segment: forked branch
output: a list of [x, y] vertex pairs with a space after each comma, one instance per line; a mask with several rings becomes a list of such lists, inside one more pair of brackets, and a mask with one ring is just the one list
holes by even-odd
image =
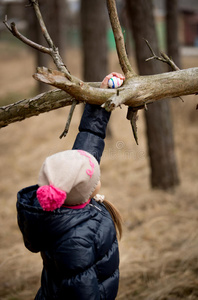
[[13, 22], [9, 25], [7, 20], [7, 16], [5, 16], [5, 18], [3, 22], [7, 28], [13, 35], [24, 43], [33, 48], [41, 52], [51, 55], [51, 53], [50, 49], [34, 42], [30, 40], [21, 34], [18, 30], [14, 22]]
[[173, 60], [168, 57], [165, 53], [161, 52], [161, 57], [155, 54], [154, 51], [148, 41], [148, 40], [145, 39], [145, 41], [150, 50], [152, 54], [152, 56], [151, 57], [146, 59], [146, 61], [151, 61], [149, 60], [155, 59], [167, 64], [173, 69], [171, 70], [177, 71], [181, 69], [175, 64]]
[[41, 14], [39, 7], [38, 1], [33, 0], [29, 0], [29, 1], [34, 8], [37, 18], [41, 28], [43, 34], [47, 42], [49, 47], [48, 48], [34, 42], [29, 39], [20, 33], [17, 29], [15, 23], [11, 23], [11, 25], [9, 25], [7, 19], [7, 15], [5, 18], [4, 23], [7, 28], [13, 35], [24, 43], [33, 48], [39, 51], [50, 55], [52, 58], [58, 70], [65, 73], [69, 81], [77, 82], [81, 81], [71, 75], [63, 61], [59, 53], [58, 49], [54, 44], [48, 32]]
[[[37, 0], [29, 0], [30, 4], [30, 6], [33, 6], [36, 15], [41, 29], [45, 39], [46, 40], [49, 47], [49, 48], [43, 46], [36, 43], [28, 39], [19, 32], [16, 27], [14, 23], [12, 23], [10, 27], [7, 21], [7, 17], [5, 17], [4, 23], [11, 33], [16, 37], [26, 44], [34, 48], [39, 51], [50, 55], [52, 58], [58, 70], [64, 73], [66, 78], [68, 79], [68, 83], [74, 82], [78, 84], [80, 84], [81, 81], [71, 75], [63, 61], [59, 53], [58, 49], [54, 44], [49, 34], [40, 11], [39, 5]], [[77, 101], [74, 101], [72, 105], [72, 111], [74, 111]], [[71, 121], [70, 114], [67, 123], [67, 127], [68, 129]], [[66, 129], [64, 132], [66, 133]]]

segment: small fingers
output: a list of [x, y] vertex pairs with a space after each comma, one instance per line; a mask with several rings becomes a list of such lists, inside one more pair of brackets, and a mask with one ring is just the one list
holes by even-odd
[[103, 88], [108, 88], [108, 80], [114, 76], [115, 76], [123, 80], [125, 80], [125, 76], [120, 73], [114, 72], [112, 72], [106, 76], [103, 80], [100, 87]]
[[[114, 76], [115, 76], [123, 80], [125, 80], [125, 76], [120, 73], [114, 72], [110, 73]], [[112, 76], [111, 75], [111, 77], [112, 77]]]
[[103, 80], [100, 86], [102, 88], [107, 88], [108, 86], [108, 80], [112, 77], [108, 78], [108, 76], [106, 76]]

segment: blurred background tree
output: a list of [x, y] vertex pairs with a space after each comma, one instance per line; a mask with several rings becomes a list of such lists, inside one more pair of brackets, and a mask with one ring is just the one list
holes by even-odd
[[82, 41], [83, 63], [83, 79], [88, 82], [90, 81], [97, 82], [101, 82], [108, 72], [108, 56], [107, 33], [107, 21], [108, 17], [107, 13], [106, 2], [105, 0], [97, 0], [93, 1], [85, 0], [81, 0], [81, 35]]
[[181, 58], [180, 51], [179, 32], [179, 13], [178, 0], [166, 0], [166, 37], [167, 53], [170, 58], [172, 58], [176, 65], [180, 68], [181, 68]]
[[[158, 188], [166, 190], [175, 186], [179, 183], [176, 161], [174, 147], [171, 113], [168, 100], [164, 100], [151, 104], [145, 114], [147, 133], [147, 140], [151, 172], [151, 184], [153, 188]], [[135, 0], [126, 0], [126, 7], [131, 24], [131, 28], [135, 44], [135, 49], [136, 57], [139, 73], [141, 75], [146, 75], [162, 73], [165, 70], [163, 64], [154, 60], [147, 62], [145, 60], [151, 56], [150, 49], [146, 46], [144, 39], [148, 40], [155, 53], [158, 55], [159, 51], [156, 28], [153, 14], [154, 8], [152, 0], [139, 0], [138, 2]]]

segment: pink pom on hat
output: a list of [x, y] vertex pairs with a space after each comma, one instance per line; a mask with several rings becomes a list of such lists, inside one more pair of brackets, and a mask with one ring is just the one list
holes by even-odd
[[66, 192], [59, 189], [55, 187], [51, 184], [52, 185], [45, 185], [38, 188], [37, 193], [37, 197], [42, 208], [46, 211], [52, 211], [56, 209], [61, 207], [64, 203], [67, 196]]
[[56, 209], [61, 207], [64, 203], [70, 206], [82, 204], [88, 201], [90, 197], [95, 189], [100, 179], [100, 168], [98, 163], [94, 156], [87, 152], [82, 150], [68, 150], [61, 152], [57, 153], [46, 158], [42, 166], [39, 174], [38, 185], [40, 186], [37, 191], [37, 197], [40, 204], [43, 209], [47, 211], [52, 211]]

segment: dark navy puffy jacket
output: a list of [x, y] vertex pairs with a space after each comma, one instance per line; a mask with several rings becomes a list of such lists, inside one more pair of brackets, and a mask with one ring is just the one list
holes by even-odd
[[[62, 207], [52, 212], [45, 212], [40, 206], [36, 196], [38, 186], [34, 185], [21, 190], [18, 194], [17, 200], [18, 223], [23, 236], [25, 245], [31, 252], [40, 252], [43, 260], [43, 268], [41, 282], [41, 287], [36, 296], [35, 300], [100, 300], [98, 299], [114, 300], [117, 296], [119, 277], [119, 258], [118, 245], [115, 228], [112, 219], [104, 206], [93, 199], [88, 205], [81, 209], [73, 209]], [[100, 161], [104, 146], [105, 129], [109, 118], [109, 114], [98, 107], [90, 105], [86, 105], [79, 129], [80, 131], [74, 144], [74, 149], [82, 149], [90, 152]], [[92, 126], [90, 131], [90, 121]]]

